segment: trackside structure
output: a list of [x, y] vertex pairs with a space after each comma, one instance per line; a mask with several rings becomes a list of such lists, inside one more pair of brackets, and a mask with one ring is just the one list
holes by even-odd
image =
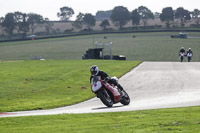
[[[108, 59], [113, 60], [111, 59], [116, 60], [126, 60], [126, 57], [123, 55], [112, 55], [112, 42], [108, 43], [103, 43], [95, 42], [94, 44], [94, 48], [91, 48], [86, 51], [86, 52], [87, 53], [82, 55], [82, 59]], [[108, 46], [109, 48], [109, 55], [105, 55], [105, 46]]]

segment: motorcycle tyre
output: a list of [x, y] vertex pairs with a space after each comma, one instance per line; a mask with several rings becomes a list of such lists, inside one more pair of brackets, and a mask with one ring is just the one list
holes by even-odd
[[113, 101], [112, 97], [108, 94], [110, 93], [107, 94], [110, 96], [110, 101], [108, 101], [105, 97], [104, 91], [108, 91], [104, 89], [102, 91], [101, 89], [98, 93], [98, 96], [105, 106], [106, 105], [108, 107], [112, 107], [114, 102]]
[[183, 62], [184, 58], [183, 56], [180, 56], [180, 62]]
[[126, 91], [124, 90], [123, 90], [125, 94], [124, 98], [123, 96], [122, 98], [120, 102], [120, 103], [124, 105], [128, 105], [130, 102], [130, 98]]

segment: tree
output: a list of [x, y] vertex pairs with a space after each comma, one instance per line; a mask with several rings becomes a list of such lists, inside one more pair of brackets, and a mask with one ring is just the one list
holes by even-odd
[[139, 13], [144, 25], [144, 27], [146, 27], [148, 19], [154, 19], [153, 13], [146, 7], [142, 6], [141, 5], [138, 9], [138, 13]]
[[136, 25], [136, 26], [140, 24], [140, 16], [137, 10], [138, 9], [136, 9], [132, 11], [131, 15], [132, 25]]
[[28, 16], [27, 14], [23, 13], [22, 14], [22, 21], [19, 22], [18, 27], [19, 25], [19, 30], [23, 32], [22, 37], [23, 38], [25, 38], [27, 34], [27, 33], [29, 30]]
[[3, 18], [5, 17], [1, 17], [0, 20], [0, 25], [2, 33], [2, 36], [4, 36], [4, 28], [2, 23], [3, 23], [5, 19]]
[[23, 13], [19, 12], [14, 12], [14, 17], [16, 24], [16, 29], [19, 35], [20, 32], [19, 24], [20, 26], [20, 24], [23, 20]]
[[163, 9], [161, 14], [160, 15], [160, 20], [164, 22], [166, 22], [166, 27], [169, 28], [170, 26], [170, 21], [173, 21], [174, 19], [174, 12], [172, 8], [173, 7], [167, 7]]
[[114, 8], [110, 17], [110, 18], [115, 25], [120, 27], [121, 30], [123, 26], [127, 24], [127, 23], [131, 18], [130, 12], [129, 12], [127, 8], [122, 6], [119, 6]]
[[84, 21], [83, 23], [84, 14], [83, 13], [79, 13], [76, 18], [76, 19], [72, 24], [72, 26], [78, 29], [82, 30], [83, 26]]
[[57, 16], [62, 20], [67, 21], [73, 16], [74, 12], [74, 10], [72, 8], [68, 7], [65, 6], [65, 7], [60, 8], [60, 12], [57, 13]]
[[181, 24], [180, 22], [181, 27], [185, 27], [184, 26], [188, 19], [189, 21], [191, 19], [190, 12], [189, 11], [184, 9], [185, 8], [180, 7], [176, 9], [175, 14], [175, 18], [180, 19], [181, 20]]
[[91, 30], [91, 27], [95, 26], [96, 22], [96, 20], [94, 16], [92, 14], [88, 13], [89, 14], [85, 14], [83, 18], [83, 21], [86, 26], [88, 29], [89, 30]]
[[42, 20], [44, 20], [42, 16], [37, 14], [30, 13], [29, 15], [28, 13], [28, 23], [30, 24], [32, 35], [34, 32], [34, 31], [38, 24], [42, 24], [44, 21]]
[[104, 29], [102, 30], [106, 30], [107, 26], [110, 26], [110, 24], [108, 20], [106, 19], [104, 20], [103, 20], [101, 24], [98, 26], [100, 26]]
[[200, 10], [196, 9], [194, 9], [194, 11], [192, 13], [192, 17], [195, 21], [196, 22], [196, 26], [199, 27], [200, 19]]
[[23, 35], [22, 33], [22, 38], [25, 38], [27, 33], [29, 30], [28, 15], [24, 13], [18, 12], [14, 12], [14, 17], [16, 24], [16, 28], [18, 32], [19, 35], [20, 31], [22, 31]]
[[20, 30], [19, 29], [19, 24], [22, 20], [22, 13], [20, 12], [14, 12], [14, 17], [16, 24], [16, 29], [19, 35]]
[[14, 13], [9, 13], [7, 14], [6, 14], [5, 18], [2, 24], [2, 25], [5, 29], [5, 30], [8, 34], [10, 37], [13, 33], [14, 28], [15, 30], [16, 23], [14, 17]]

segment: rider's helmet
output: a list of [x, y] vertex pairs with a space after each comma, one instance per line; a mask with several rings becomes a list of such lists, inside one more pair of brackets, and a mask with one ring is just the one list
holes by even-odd
[[90, 71], [92, 76], [93, 75], [97, 75], [99, 71], [98, 67], [96, 65], [92, 65], [94, 66], [91, 66]]

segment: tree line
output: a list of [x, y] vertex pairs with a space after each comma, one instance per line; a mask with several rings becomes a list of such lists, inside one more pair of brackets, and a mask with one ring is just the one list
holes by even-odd
[[[145, 6], [141, 6], [131, 12], [125, 7], [121, 6], [118, 6], [113, 9], [113, 10], [106, 12], [109, 14], [110, 12], [110, 16], [108, 21], [108, 19], [104, 19], [99, 26], [101, 26], [104, 30], [110, 25], [109, 21], [110, 19], [113, 24], [120, 29], [122, 29], [128, 22], [132, 21], [132, 25], [137, 27], [142, 22], [144, 27], [148, 26], [147, 25], [147, 21], [150, 19], [154, 19], [154, 15], [152, 11], [146, 7]], [[180, 27], [184, 27], [187, 22], [192, 19], [194, 19], [196, 24], [196, 27], [199, 27], [200, 17], [200, 10], [197, 9], [193, 9], [195, 10], [191, 12], [187, 10], [182, 7], [180, 7], [175, 10], [172, 9], [172, 7], [166, 7], [165, 9], [164, 7], [161, 13], [156, 13], [159, 17], [162, 22], [165, 22], [167, 28], [174, 27], [174, 21], [175, 19], [179, 19], [180, 21]], [[74, 23], [74, 27], [79, 28], [77, 29], [82, 29], [82, 25], [84, 24], [84, 20], [85, 19], [81, 19], [82, 16], [84, 18], [84, 14], [83, 13], [80, 18], [80, 14], [82, 13], [80, 13]], [[93, 23], [87, 23], [87, 27], [90, 29], [91, 27], [95, 26], [96, 21], [95, 20], [95, 16], [93, 16], [90, 14], [93, 18]]]
[[34, 31], [38, 25], [42, 24], [44, 25], [47, 32], [48, 32], [50, 27], [53, 25], [49, 20], [48, 18], [43, 18], [41, 15], [33, 13], [26, 14], [26, 13], [19, 12], [15, 12], [13, 13], [8, 13], [3, 17], [0, 18], [0, 25], [2, 33], [3, 36], [4, 34], [4, 30], [8, 35], [8, 37], [10, 37], [14, 34], [13, 31], [16, 30], [17, 30], [18, 35], [21, 34], [22, 36], [22, 38], [26, 38], [27, 32], [31, 31], [32, 35], [34, 32]]
[[[4, 16], [6, 17], [1, 17], [0, 20], [0, 25], [2, 32], [2, 34], [4, 34], [4, 30], [8, 35], [8, 36], [12, 36], [14, 30], [17, 30], [18, 34], [21, 34], [24, 39], [28, 33], [30, 30], [33, 35], [37, 25], [44, 25], [47, 34], [49, 33], [52, 28], [53, 24], [48, 18], [42, 18], [44, 17], [38, 14], [32, 13], [27, 14], [19, 12], [15, 12], [13, 13], [9, 13]], [[150, 19], [154, 19], [154, 14], [151, 10], [144, 6], [141, 6], [137, 8], [130, 12], [126, 7], [121, 6], [117, 6], [112, 10], [108, 11], [109, 15], [107, 13], [107, 19], [102, 20], [101, 24], [99, 26], [104, 30], [106, 30], [110, 25], [110, 20], [114, 25], [120, 29], [122, 29], [128, 22], [132, 21], [132, 25], [136, 27], [142, 22], [144, 27], [148, 26], [147, 25], [147, 21]], [[156, 13], [159, 17], [162, 22], [165, 22], [167, 28], [173, 27], [174, 25], [174, 20], [179, 18], [180, 22], [180, 27], [184, 27], [188, 20], [194, 19], [196, 24], [196, 27], [199, 27], [200, 17], [200, 10], [196, 9], [193, 10], [195, 11], [189, 11], [185, 9], [182, 7], [180, 7], [175, 10], [174, 11], [172, 7], [167, 7], [163, 9], [161, 13]], [[84, 13], [80, 13], [76, 16], [76, 20], [71, 22], [73, 27], [82, 31], [84, 27], [85, 28], [90, 31], [96, 24], [96, 17], [90, 13], [82, 14]], [[74, 10], [69, 7], [65, 6], [59, 9], [61, 10], [57, 14], [57, 16], [63, 21], [69, 21], [70, 19], [74, 14]]]

